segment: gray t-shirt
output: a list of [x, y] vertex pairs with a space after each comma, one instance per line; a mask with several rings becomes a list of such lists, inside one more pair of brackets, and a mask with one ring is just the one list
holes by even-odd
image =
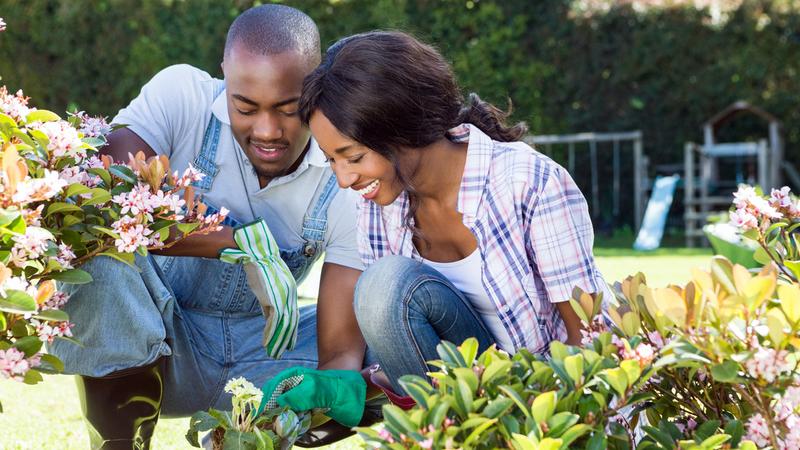
[[[187, 65], [174, 65], [164, 69], [153, 77], [142, 89], [139, 95], [113, 119], [115, 124], [125, 124], [148, 144], [156, 153], [168, 156], [172, 170], [183, 171], [195, 160], [200, 151], [206, 126], [213, 114], [223, 123], [216, 155], [218, 171], [210, 188], [204, 195], [204, 201], [216, 207], [227, 207], [232, 217], [244, 224], [261, 216], [266, 222], [281, 249], [293, 249], [303, 244], [302, 223], [311, 202], [315, 202], [318, 186], [328, 180], [332, 172], [317, 144], [312, 140], [311, 147], [295, 172], [275, 179], [262, 189], [249, 161], [231, 132], [224, 91], [215, 99], [215, 95], [221, 82], [200, 69]], [[338, 190], [328, 209], [328, 225], [324, 240], [325, 261], [361, 270], [363, 266], [357, 253], [356, 232], [357, 194], [350, 190]]]

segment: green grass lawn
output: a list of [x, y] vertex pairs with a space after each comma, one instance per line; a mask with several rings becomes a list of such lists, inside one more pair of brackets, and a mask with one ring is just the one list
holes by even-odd
[[[88, 448], [88, 440], [80, 414], [80, 408], [73, 379], [69, 376], [48, 376], [43, 383], [32, 386], [6, 380], [0, 381], [0, 398], [4, 411], [0, 416], [0, 450], [79, 449]], [[607, 282], [612, 283], [641, 270], [647, 277], [650, 286], [664, 286], [671, 283], [684, 283], [689, 279], [691, 267], [707, 267], [710, 254], [709, 250], [679, 249], [661, 249], [653, 252], [641, 253], [619, 248], [599, 248], [595, 250], [598, 264]], [[162, 419], [156, 430], [154, 449], [191, 449], [184, 437], [189, 419]], [[327, 448], [336, 449], [359, 448], [359, 438], [352, 438]], [[316, 284], [308, 282], [301, 289], [300, 294], [307, 298], [315, 296]]]

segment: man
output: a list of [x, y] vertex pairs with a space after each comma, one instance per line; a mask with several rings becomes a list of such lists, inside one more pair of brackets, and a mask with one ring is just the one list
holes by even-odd
[[[207, 408], [230, 409], [229, 396], [222, 390], [228, 379], [244, 376], [258, 386], [288, 367], [358, 370], [363, 366], [365, 345], [357, 326], [352, 304], [354, 286], [362, 268], [355, 244], [355, 200], [337, 187], [330, 168], [296, 113], [303, 79], [320, 61], [318, 28], [310, 18], [296, 9], [279, 5], [265, 5], [248, 10], [235, 20], [228, 33], [222, 65], [224, 82], [188, 65], [171, 66], [158, 73], [113, 121], [128, 126], [111, 133], [105, 152], [118, 161], [127, 161], [129, 153], [143, 151], [147, 156], [167, 155], [173, 170], [182, 171], [191, 165], [207, 175], [194, 187], [209, 207], [230, 209], [228, 225], [220, 232], [185, 239], [157, 256], [137, 257], [138, 272], [110, 258], [97, 258], [86, 267], [94, 277], [93, 283], [72, 288], [68, 312], [77, 325], [74, 331], [82, 346], [60, 341], [49, 349], [65, 362], [65, 373], [76, 373], [93, 448], [118, 449], [147, 448], [159, 414], [182, 417]], [[232, 226], [247, 223], [263, 217], [281, 250], [281, 256], [300, 283], [313, 262], [325, 252], [317, 307], [301, 307], [297, 345], [277, 360], [269, 358], [261, 344], [264, 318], [241, 265], [226, 264], [216, 259], [223, 249], [237, 247]]]

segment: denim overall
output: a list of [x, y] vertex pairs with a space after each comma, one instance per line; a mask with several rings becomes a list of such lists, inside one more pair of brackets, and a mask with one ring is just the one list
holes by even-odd
[[[243, 266], [224, 263], [216, 259], [191, 257], [145, 256], [136, 255], [137, 271], [108, 257], [99, 257], [82, 267], [93, 275], [94, 282], [83, 285], [64, 285], [71, 298], [64, 308], [76, 325], [72, 332], [82, 346], [58, 340], [49, 346], [49, 351], [65, 361], [65, 372], [98, 377], [128, 368], [146, 365], [163, 356], [167, 356], [162, 416], [186, 416], [207, 408], [230, 409], [230, 395], [224, 392], [224, 385], [231, 378], [244, 377], [258, 386], [285, 368], [296, 366], [317, 367], [316, 307], [312, 305], [301, 308], [297, 346], [278, 360], [269, 358], [261, 344], [264, 321], [258, 301], [249, 288]], [[338, 190], [332, 174], [318, 189], [305, 217], [302, 229], [303, 244], [295, 248], [281, 249], [281, 255], [300, 284], [324, 249], [324, 237], [327, 226], [327, 208]], [[194, 165], [207, 176], [195, 185], [199, 193], [209, 190], [218, 171], [215, 160], [222, 124], [213, 114], [206, 129], [201, 151]], [[234, 226], [240, 223], [230, 215], [224, 224]], [[209, 205], [209, 213], [216, 211], [215, 205]]]

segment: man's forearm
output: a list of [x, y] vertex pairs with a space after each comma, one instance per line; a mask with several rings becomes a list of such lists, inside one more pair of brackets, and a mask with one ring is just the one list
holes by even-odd
[[203, 235], [200, 234], [187, 237], [164, 249], [153, 250], [152, 253], [161, 255], [172, 256], [187, 256], [196, 257], [217, 258], [221, 250], [228, 248], [238, 248], [233, 236], [233, 227], [225, 226], [219, 231], [210, 233]]

